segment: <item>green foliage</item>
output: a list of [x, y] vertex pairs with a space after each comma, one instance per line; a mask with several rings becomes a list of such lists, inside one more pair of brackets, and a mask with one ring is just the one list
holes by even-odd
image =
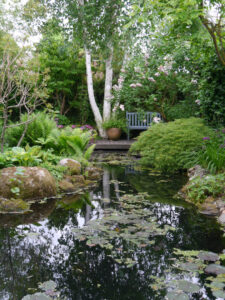
[[[33, 120], [32, 122], [28, 124], [28, 128], [22, 144], [23, 145], [29, 144], [30, 146], [35, 145], [37, 144], [37, 140], [40, 138], [46, 139], [51, 132], [52, 130], [57, 128], [55, 121], [50, 118], [45, 112], [37, 112], [39, 113], [35, 113], [31, 116]], [[25, 124], [20, 126], [14, 127], [8, 129], [7, 132], [7, 141], [10, 147], [11, 146], [16, 146], [23, 132]], [[20, 122], [26, 122], [28, 117], [26, 113], [20, 117], [21, 118]]]
[[224, 171], [225, 167], [225, 129], [220, 129], [222, 130], [217, 129], [215, 133], [211, 138], [207, 137], [203, 138], [204, 142], [201, 149], [195, 150], [190, 153], [186, 153], [182, 156], [182, 160], [184, 163], [185, 168], [189, 168], [197, 164], [208, 170], [209, 170], [210, 173], [214, 174], [218, 172]]
[[214, 197], [218, 196], [224, 192], [225, 180], [225, 174], [218, 174], [216, 175], [209, 175], [202, 178], [198, 177], [194, 178], [188, 186], [187, 189], [187, 194], [188, 200], [196, 204], [201, 203], [203, 203], [206, 198], [210, 196]]
[[61, 130], [57, 128], [51, 131], [51, 132], [46, 139], [40, 137], [37, 142], [42, 145], [43, 149], [53, 149], [54, 153], [58, 155], [73, 156], [77, 159], [83, 159], [84, 161], [89, 159], [94, 149], [95, 145], [88, 147], [89, 142], [92, 137], [91, 131], [83, 131], [82, 129], [78, 128], [73, 129], [69, 127], [65, 127], [67, 128]]
[[139, 152], [142, 157], [140, 161], [142, 164], [151, 166], [164, 172], [174, 172], [178, 170], [184, 169], [184, 162], [183, 160], [184, 154], [192, 154], [194, 149], [195, 150], [201, 149], [204, 142], [203, 137], [213, 135], [213, 130], [203, 124], [203, 120], [196, 118], [191, 118], [187, 119], [179, 119], [172, 122], [155, 124], [146, 131], [140, 134], [138, 141], [131, 145], [130, 153], [135, 153]]
[[57, 120], [57, 124], [66, 126], [71, 124], [71, 122], [68, 117], [67, 117], [64, 115], [58, 114], [56, 119], [55, 117], [55, 120]]
[[115, 128], [119, 128], [123, 130], [125, 132], [127, 131], [126, 124], [126, 123], [125, 119], [119, 119], [115, 117], [116, 118], [112, 118], [108, 120], [103, 123], [103, 127], [104, 129]]
[[63, 177], [67, 170], [67, 167], [58, 165], [56, 165], [48, 161], [42, 163], [41, 162], [40, 167], [45, 168], [54, 176], [57, 181], [60, 181]]
[[38, 166], [42, 160], [41, 161], [40, 154], [41, 147], [37, 146], [34, 147], [26, 147], [26, 149], [19, 147], [13, 147], [12, 149], [0, 154], [0, 168], [8, 167], [13, 166]]

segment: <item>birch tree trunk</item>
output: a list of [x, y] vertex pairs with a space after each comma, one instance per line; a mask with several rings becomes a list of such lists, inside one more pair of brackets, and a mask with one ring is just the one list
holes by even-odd
[[105, 78], [105, 87], [104, 94], [103, 113], [103, 120], [105, 121], [111, 118], [111, 108], [112, 90], [113, 71], [112, 65], [113, 55], [113, 48], [111, 45], [109, 46], [110, 52], [109, 56], [105, 63], [106, 67]]
[[89, 50], [85, 47], [86, 63], [87, 82], [88, 88], [89, 101], [94, 115], [96, 124], [99, 132], [99, 134], [102, 138], [106, 138], [107, 136], [105, 131], [102, 127], [102, 124], [103, 120], [95, 99], [94, 92], [93, 83], [93, 79], [91, 65], [91, 55]]

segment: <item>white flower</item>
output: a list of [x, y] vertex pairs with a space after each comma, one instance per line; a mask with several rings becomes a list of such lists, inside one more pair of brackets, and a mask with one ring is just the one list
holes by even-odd
[[193, 79], [191, 81], [192, 84], [197, 84], [197, 80]]
[[164, 68], [161, 64], [158, 68], [158, 71], [164, 72]]
[[134, 67], [134, 71], [138, 73], [142, 72], [141, 71], [141, 68], [139, 67]]
[[154, 123], [160, 123], [161, 119], [158, 117], [154, 117], [153, 120]]
[[197, 105], [200, 105], [201, 103], [202, 102], [198, 99], [196, 99], [195, 102]]
[[126, 71], [123, 67], [121, 70], [122, 73], [126, 73]]
[[158, 72], [154, 74], [157, 78], [158, 77], [160, 76], [160, 73]]
[[140, 83], [136, 83], [137, 88], [138, 87], [142, 87], [142, 84]]
[[113, 88], [115, 91], [119, 91], [119, 86], [118, 85], [114, 85]]
[[129, 85], [131, 86], [129, 87], [135, 88], [137, 86], [135, 85], [137, 84], [133, 83]]
[[153, 77], [149, 77], [148, 80], [155, 83], [156, 81]]
[[120, 104], [122, 105], [119, 106], [122, 111], [124, 111], [124, 105]]
[[156, 102], [158, 101], [157, 98], [152, 99]]
[[115, 106], [112, 111], [115, 112], [116, 112], [117, 108]]

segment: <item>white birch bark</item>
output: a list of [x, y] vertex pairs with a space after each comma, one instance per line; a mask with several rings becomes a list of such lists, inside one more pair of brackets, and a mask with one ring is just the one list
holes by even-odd
[[105, 75], [105, 87], [104, 94], [103, 113], [103, 120], [105, 121], [109, 119], [110, 119], [111, 113], [111, 108], [112, 90], [113, 71], [112, 65], [113, 55], [113, 48], [111, 45], [109, 46], [110, 52], [109, 57], [106, 59], [105, 64], [106, 68]]
[[94, 115], [95, 120], [99, 133], [99, 134], [102, 138], [106, 138], [107, 136], [105, 130], [102, 128], [102, 124], [103, 120], [95, 99], [94, 93], [93, 82], [92, 70], [91, 65], [91, 55], [89, 50], [85, 47], [86, 63], [87, 82], [88, 88], [89, 101]]

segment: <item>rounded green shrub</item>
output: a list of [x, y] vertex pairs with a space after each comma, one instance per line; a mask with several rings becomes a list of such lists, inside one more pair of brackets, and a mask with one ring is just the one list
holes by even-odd
[[161, 123], [152, 125], [148, 130], [139, 135], [137, 142], [133, 143], [129, 151], [134, 154], [138, 152], [141, 156], [140, 162], [145, 165], [153, 167], [164, 172], [173, 172], [184, 169], [184, 163], [183, 159], [188, 155], [189, 159], [194, 161], [194, 157], [197, 151], [201, 149], [204, 142], [203, 138], [213, 136], [214, 134], [213, 130], [205, 125], [202, 119], [196, 118], [190, 118], [186, 119], [179, 119], [175, 121], [167, 123]]

